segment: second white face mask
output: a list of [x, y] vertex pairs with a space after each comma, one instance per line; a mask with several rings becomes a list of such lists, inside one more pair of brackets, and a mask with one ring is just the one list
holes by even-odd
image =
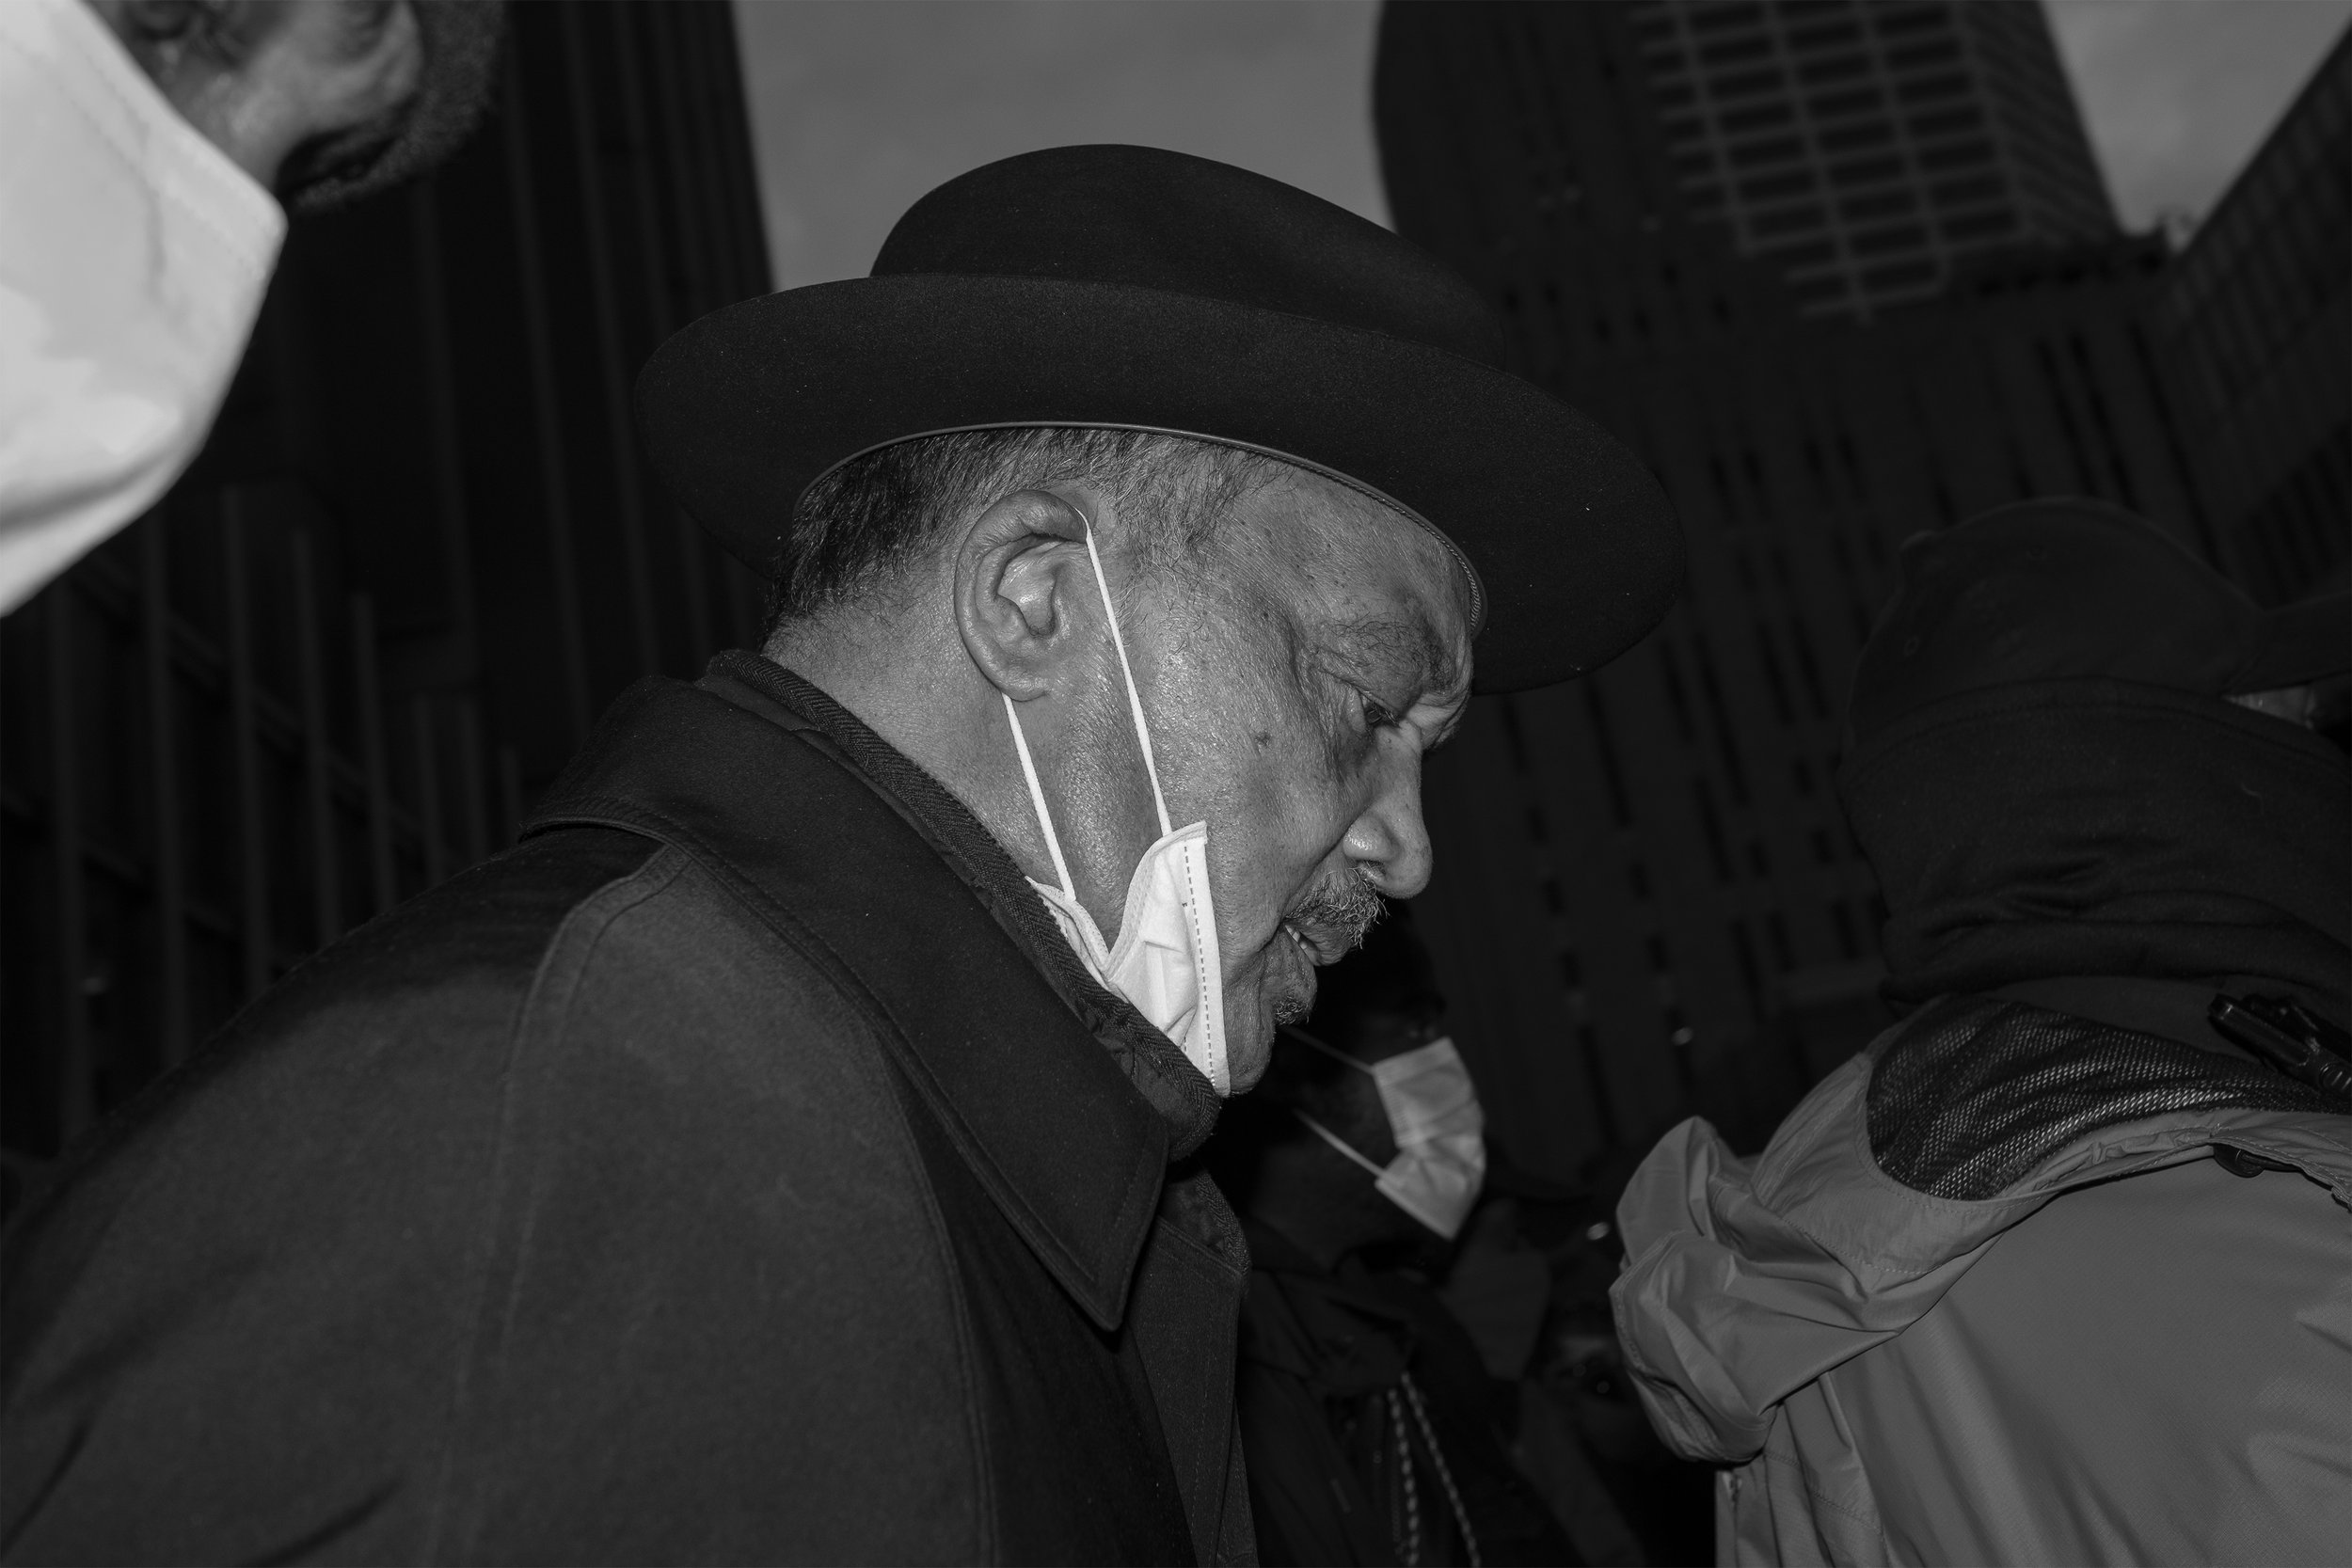
[[1131, 877], [1116, 941], [1106, 942], [1094, 919], [1078, 900], [1017, 710], [1009, 697], [1004, 700], [1024, 775], [1060, 886], [1031, 880], [1079, 958], [1099, 982], [1127, 998], [1145, 1018], [1175, 1042], [1221, 1098], [1232, 1092], [1224, 1029], [1220, 958], [1209, 878], [1206, 822], [1171, 829], [1142, 707], [1089, 526], [1085, 539], [1126, 687], [1131, 714], [1152, 790], [1161, 835], [1143, 854]]
[[1375, 1188], [1398, 1207], [1449, 1241], [1457, 1236], [1482, 1189], [1486, 1161], [1483, 1138], [1483, 1111], [1465, 1064], [1451, 1037], [1441, 1037], [1416, 1049], [1366, 1065], [1295, 1029], [1291, 1036], [1374, 1078], [1397, 1152], [1387, 1167], [1377, 1165], [1314, 1119], [1300, 1113], [1300, 1118], [1340, 1152], [1375, 1176]]

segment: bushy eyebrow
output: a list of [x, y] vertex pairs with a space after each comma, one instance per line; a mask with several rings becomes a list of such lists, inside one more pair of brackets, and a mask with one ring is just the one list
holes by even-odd
[[1380, 612], [1343, 619], [1330, 627], [1330, 640], [1339, 651], [1359, 662], [1410, 678], [1422, 696], [1451, 702], [1467, 696], [1468, 677], [1458, 652], [1424, 614], [1418, 611]]

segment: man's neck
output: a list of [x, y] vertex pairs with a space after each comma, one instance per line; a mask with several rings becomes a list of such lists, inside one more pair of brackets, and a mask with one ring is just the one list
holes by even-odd
[[915, 629], [902, 618], [882, 618], [851, 609], [780, 629], [762, 649], [763, 656], [822, 689], [905, 756], [925, 769], [962, 803], [1030, 877], [1049, 876], [1017, 774], [1009, 778], [1001, 704], [953, 638]]
[[[816, 685], [941, 783], [979, 820], [1031, 880], [1050, 884], [1059, 880], [1023, 774], [1003, 694], [980, 673], [946, 615], [911, 611], [888, 616], [845, 608], [771, 637], [763, 656]], [[1035, 702], [1021, 705], [1025, 738], [1044, 785], [1078, 898], [1112, 941], [1120, 927], [1128, 884], [1139, 856], [1158, 836], [1151, 790], [1113, 673], [1093, 693], [1116, 717], [1089, 719], [1080, 701]]]

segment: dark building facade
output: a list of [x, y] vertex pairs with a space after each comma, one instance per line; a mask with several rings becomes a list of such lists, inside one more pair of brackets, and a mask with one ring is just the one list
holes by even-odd
[[156, 509], [0, 626], [0, 1124], [12, 1166], [40, 1160], [187, 1052], [271, 979], [339, 934], [500, 847], [612, 694], [643, 674], [693, 673], [715, 648], [755, 636], [756, 587], [660, 495], [637, 457], [627, 402], [636, 369], [662, 337], [700, 313], [770, 286], [731, 12], [722, 2], [515, 6], [499, 103], [472, 143], [429, 181], [332, 217], [297, 220], [240, 377], [202, 457]]
[[[1472, 277], [1495, 305], [1521, 371], [1593, 415], [1642, 454], [1678, 506], [1691, 553], [1685, 597], [1659, 633], [1597, 677], [1556, 689], [1480, 701], [1456, 741], [1431, 760], [1425, 787], [1439, 870], [1418, 904], [1499, 1139], [1522, 1164], [1570, 1179], [1696, 1112], [1756, 1142], [1810, 1083], [1880, 1028], [1877, 893], [1831, 791], [1852, 660], [1887, 591], [1899, 541], [2007, 501], [2053, 493], [2106, 497], [2141, 512], [2210, 557], [2214, 532], [2149, 318], [2169, 269], [2162, 240], [2117, 235], [2086, 170], [2071, 103], [2052, 106], [2046, 27], [2030, 8], [1925, 0], [1749, 5], [1391, 3], [1383, 15], [1374, 101], [1384, 172], [1397, 228]], [[1823, 124], [1820, 96], [1870, 91], [1888, 135], [1909, 149], [1980, 145], [1993, 199], [1950, 207], [1923, 154], [1874, 191], [1904, 190], [1936, 282], [1929, 298], [1877, 287], [1860, 255], [1824, 275], [1756, 241], [1745, 208], [1706, 195], [1743, 132], [1708, 125], [1708, 186], [1690, 157], [1707, 38], [1767, 39], [1773, 74], [1743, 87], [1737, 105]], [[1848, 153], [1813, 139], [1789, 163], [1834, 195]], [[1994, 245], [1946, 222], [1994, 211], [2010, 214]], [[1951, 46], [1933, 61], [1899, 55], [1931, 39]], [[1866, 231], [1838, 211], [1836, 244]]]
[[1740, 4], [1696, 6], [1668, 2], [1637, 6], [1629, 21], [1681, 196], [1690, 213], [1722, 219], [1741, 254], [1772, 261], [1803, 315], [1862, 315], [1938, 294], [1970, 256], [2025, 242], [2062, 245], [2111, 237], [2117, 226], [2044, 15], [2037, 5], [1959, 3], [1863, 8]]
[[2225, 556], [2239, 579], [2267, 603], [2286, 603], [2344, 582], [2352, 547], [2352, 31], [2344, 33], [2231, 190], [2201, 228], [2165, 280], [2154, 313], [2165, 359], [2200, 430], [2199, 471]]

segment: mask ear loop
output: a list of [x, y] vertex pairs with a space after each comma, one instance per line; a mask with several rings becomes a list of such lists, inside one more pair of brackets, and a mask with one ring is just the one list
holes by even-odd
[[1280, 1031], [1285, 1037], [1310, 1047], [1350, 1068], [1376, 1079], [1378, 1075], [1374, 1068], [1322, 1041], [1311, 1034], [1293, 1025], [1283, 1025]]
[[1100, 556], [1086, 515], [1075, 506], [1085, 526], [1085, 540], [1121, 669], [1134, 722], [1153, 797], [1162, 837], [1166, 836], [1173, 830], [1157, 774], [1153, 748], [1115, 610], [1112, 603]]
[[1293, 1113], [1295, 1117], [1321, 1137], [1339, 1152], [1378, 1179], [1387, 1174], [1386, 1170], [1350, 1145], [1323, 1124], [1306, 1113], [1294, 1108]]
[[1003, 699], [1022, 768], [1041, 828], [1064, 895], [1075, 902], [1074, 887], [1045, 801], [1040, 779], [1014, 705], [1008, 694]]

